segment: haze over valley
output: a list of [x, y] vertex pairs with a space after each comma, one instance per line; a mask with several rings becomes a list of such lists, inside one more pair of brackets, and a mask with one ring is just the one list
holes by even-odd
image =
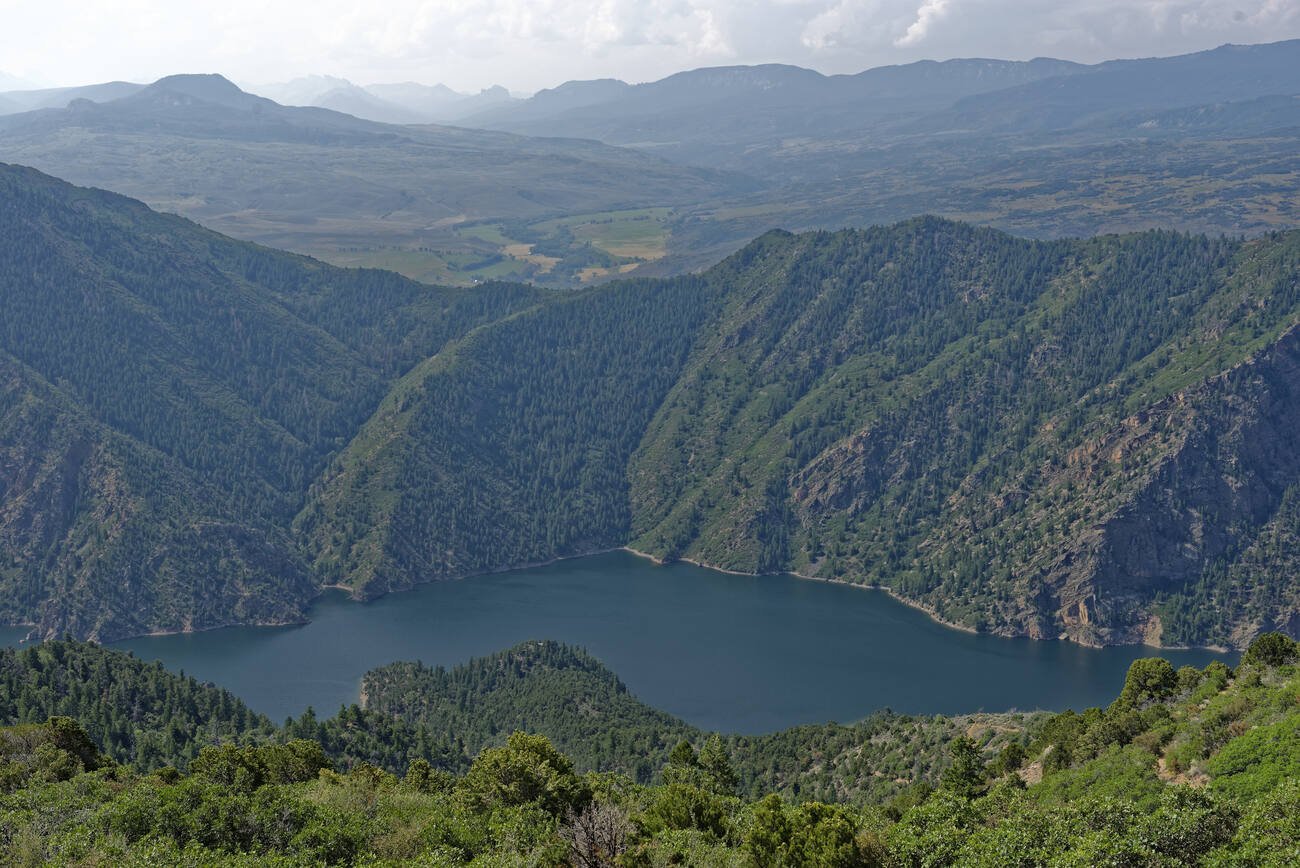
[[316, 256], [334, 264], [384, 267], [424, 281], [462, 285], [490, 279], [521, 279], [569, 288], [627, 274], [664, 275], [705, 268], [770, 228], [833, 229], [935, 214], [1045, 239], [1162, 227], [1209, 233], [1253, 234], [1294, 224], [1300, 40], [1253, 46], [1229, 46], [1185, 56], [1087, 65], [1055, 60], [922, 62], [837, 76], [781, 65], [701, 69], [636, 86], [613, 80], [568, 83], [520, 101], [499, 90], [459, 97], [445, 87], [358, 86], [321, 75], [261, 90], [295, 107], [261, 100], [214, 76], [172, 76], [146, 86], [119, 82], [58, 91], [0, 94], [11, 112], [0, 118], [0, 157], [73, 181], [119, 191], [237, 237]]

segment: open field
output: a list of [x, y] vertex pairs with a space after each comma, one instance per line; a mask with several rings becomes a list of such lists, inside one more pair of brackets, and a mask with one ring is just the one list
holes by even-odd
[[650, 261], [666, 255], [672, 208], [646, 208], [572, 216], [533, 224], [532, 229], [551, 235], [563, 228], [571, 232], [573, 236], [617, 257]]

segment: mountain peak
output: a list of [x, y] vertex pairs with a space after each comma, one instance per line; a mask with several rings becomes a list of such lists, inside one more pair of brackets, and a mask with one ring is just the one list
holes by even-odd
[[180, 95], [201, 101], [233, 107], [245, 107], [251, 102], [260, 98], [246, 92], [222, 75], [214, 73], [208, 74], [179, 74], [167, 76], [156, 81], [141, 93]]
[[716, 86], [765, 89], [796, 82], [825, 80], [825, 76], [815, 70], [787, 64], [768, 63], [764, 64], [703, 67], [676, 73], [650, 85], [662, 85], [672, 82], [686, 82]]
[[206, 74], [177, 74], [166, 76], [155, 81], [151, 87], [189, 93], [196, 96], [201, 96], [206, 94], [221, 95], [245, 94], [240, 88], [221, 74], [215, 73]]

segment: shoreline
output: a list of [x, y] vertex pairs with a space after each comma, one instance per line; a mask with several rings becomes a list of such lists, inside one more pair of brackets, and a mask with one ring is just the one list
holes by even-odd
[[624, 546], [616, 546], [574, 554], [558, 556], [545, 560], [482, 570], [420, 582], [404, 587], [391, 589], [369, 597], [355, 597], [353, 588], [347, 585], [333, 584], [320, 586], [322, 593], [316, 595], [310, 602], [314, 603], [322, 597], [325, 590], [337, 590], [348, 594], [352, 602], [367, 603], [391, 595], [409, 592], [437, 582], [452, 582], [522, 570], [541, 568], [565, 561], [586, 558], [626, 550]]
[[725, 569], [691, 558], [678, 558], [673, 561], [667, 561], [654, 555], [625, 546], [621, 550], [650, 561], [658, 565], [665, 565], [677, 562], [690, 564], [697, 567], [724, 574], [760, 578], [764, 576], [788, 576], [805, 581], [818, 582], [862, 590], [883, 592], [894, 600], [907, 607], [921, 612], [943, 627], [972, 635], [999, 635], [997, 634], [981, 634], [973, 628], [950, 621], [939, 615], [928, 605], [904, 598], [891, 588], [881, 585], [866, 585], [839, 579], [808, 575], [793, 571], [765, 574]]
[[247, 623], [232, 623], [170, 631], [162, 630], [149, 632], [107, 641], [100, 643], [106, 645], [138, 638], [148, 638], [183, 635], [195, 635], [216, 630], [241, 627], [254, 628], [272, 628], [302, 626], [310, 623], [310, 619], [304, 617], [298, 620], [272, 621], [262, 621]]
[[670, 561], [625, 545], [617, 549], [662, 566], [674, 563], [685, 563], [721, 574], [759, 578], [766, 576], [787, 576], [806, 581], [819, 582], [869, 591], [881, 591], [900, 604], [920, 612], [941, 626], [971, 635], [983, 635], [1005, 639], [1022, 638], [1037, 642], [1070, 642], [1081, 647], [1098, 650], [1110, 647], [1138, 647], [1149, 648], [1155, 651], [1206, 651], [1219, 654], [1241, 654], [1240, 650], [1215, 645], [1197, 646], [1180, 645], [1174, 646], [1152, 645], [1144, 642], [1103, 645], [1080, 642], [1063, 637], [1037, 638], [1023, 634], [1009, 634], [985, 632], [943, 618], [930, 605], [901, 596], [895, 589], [882, 585], [867, 585], [839, 579], [808, 575], [793, 571], [785, 571], [777, 573], [757, 573], [720, 568], [696, 559], [682, 557]]
[[[1037, 642], [1064, 641], [1095, 650], [1111, 647], [1128, 647], [1139, 646], [1156, 652], [1171, 651], [1206, 651], [1218, 654], [1241, 654], [1240, 650], [1217, 646], [1173, 646], [1151, 645], [1144, 642], [1103, 645], [1080, 642], [1063, 637], [1037, 638], [1024, 635], [983, 632], [941, 617], [930, 605], [903, 597], [895, 589], [882, 585], [867, 585], [839, 579], [810, 575], [792, 571], [773, 573], [758, 573], [721, 568], [695, 558], [681, 557], [667, 560], [627, 545], [620, 545], [553, 557], [548, 559], [482, 570], [420, 582], [405, 587], [389, 589], [372, 596], [358, 597], [352, 587], [339, 584], [321, 585], [317, 594], [307, 601], [307, 609], [321, 600], [327, 591], [338, 591], [346, 594], [350, 602], [365, 604], [389, 595], [414, 591], [423, 586], [442, 581], [459, 581], [521, 570], [541, 568], [563, 562], [622, 551], [660, 566], [682, 563], [721, 574], [757, 578], [768, 576], [787, 576], [801, 580], [843, 586], [865, 591], [880, 591], [902, 605], [919, 612], [942, 627], [971, 635], [985, 635], [997, 638], [1022, 638]], [[133, 639], [195, 634], [234, 627], [270, 628], [304, 626], [313, 621], [305, 612], [301, 619], [246, 623], [230, 623], [197, 628], [152, 631], [109, 640], [91, 639], [103, 645], [109, 645]], [[34, 624], [12, 624], [4, 627], [29, 627], [29, 635], [19, 642], [25, 644], [31, 641], [30, 632], [38, 627]]]

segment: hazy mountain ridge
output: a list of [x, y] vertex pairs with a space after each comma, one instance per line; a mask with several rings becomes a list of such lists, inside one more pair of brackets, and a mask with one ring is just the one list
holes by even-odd
[[384, 83], [361, 86], [345, 79], [332, 76], [312, 75], [277, 84], [250, 86], [251, 90], [285, 105], [322, 107], [345, 112], [367, 120], [394, 124], [449, 123], [482, 111], [491, 106], [514, 101], [507, 90], [499, 86], [488, 87], [476, 94], [458, 92], [442, 84], [426, 85], [413, 82]]
[[[745, 172], [762, 182], [757, 190], [679, 209], [672, 220], [668, 256], [642, 267], [642, 274], [667, 274], [704, 267], [772, 227], [803, 230], [887, 223], [928, 212], [1044, 239], [1168, 227], [1207, 233], [1252, 233], [1300, 225], [1293, 192], [1300, 175], [1293, 105], [1281, 99], [1299, 93], [1300, 41], [1232, 47], [1179, 56], [1083, 65], [1045, 59], [1016, 63], [982, 60], [929, 61], [866, 71], [854, 76], [827, 76], [779, 66], [686, 72], [649, 84], [571, 83], [516, 105], [465, 122], [544, 135], [583, 135], [644, 150], [685, 164], [721, 166]], [[740, 82], [749, 75], [753, 86], [713, 88], [714, 80]], [[571, 106], [554, 97], [567, 92], [588, 95]]]
[[[664, 141], [679, 160], [731, 160], [738, 145], [768, 145], [771, 137], [807, 138], [856, 131], [873, 140], [918, 132], [1031, 132], [1094, 123], [1099, 115], [1154, 109], [1165, 110], [1300, 92], [1300, 75], [1296, 71], [1300, 40], [1254, 46], [1223, 46], [1214, 50], [1166, 58], [1108, 61], [1091, 66], [1046, 58], [1020, 62], [980, 59], [929, 61], [870, 69], [857, 74], [828, 76], [798, 67], [775, 65], [702, 68], [636, 86], [613, 80], [567, 83], [521, 102], [465, 119], [468, 124], [536, 135], [578, 135], [618, 144]], [[707, 108], [716, 116], [710, 127], [690, 129], [691, 111]], [[710, 154], [691, 150], [692, 139], [702, 139], [727, 150]], [[644, 135], [650, 128], [674, 133], [658, 139]]]
[[[153, 111], [97, 97], [65, 109], [0, 117], [0, 158], [29, 164], [71, 180], [120, 190], [238, 237], [317, 255], [336, 264], [389, 268], [430, 283], [467, 285], [489, 279], [517, 279], [573, 288], [624, 275], [663, 276], [704, 269], [772, 227], [804, 230], [889, 223], [928, 213], [1045, 239], [1166, 228], [1213, 234], [1253, 234], [1300, 225], [1295, 96], [1300, 42], [1292, 41], [1086, 66], [1052, 59], [927, 61], [836, 76], [778, 64], [693, 70], [635, 86], [614, 79], [567, 83], [520, 102], [493, 88], [480, 97], [502, 103], [455, 123], [528, 132], [534, 139], [407, 123], [384, 125], [320, 108], [255, 107], [206, 109], [206, 99], [154, 101]], [[450, 90], [407, 83], [362, 89], [342, 79], [314, 77], [279, 93], [286, 102], [321, 100], [355, 115], [405, 123], [451, 98]]]
[[1300, 39], [1260, 46], [1227, 45], [1207, 52], [1156, 59], [1107, 61], [1089, 68], [1085, 74], [1048, 78], [993, 93], [966, 97], [955, 104], [947, 114], [921, 122], [997, 133], [1009, 127], [1021, 131], [1061, 129], [1094, 123], [1099, 117], [1137, 110], [1165, 110], [1300, 93], [1300, 73], [1295, 60], [1300, 54]]
[[17, 113], [47, 108], [64, 108], [73, 100], [84, 99], [94, 102], [105, 102], [131, 95], [143, 89], [146, 85], [119, 81], [91, 85], [31, 90], [16, 90], [0, 93], [0, 115]]
[[[686, 132], [685, 120], [672, 114], [710, 108], [723, 129], [695, 130], [694, 135], [706, 134], [714, 138], [752, 139], [769, 134], [766, 126], [743, 127], [738, 121], [748, 114], [761, 118], [773, 108], [791, 112], [791, 117], [777, 121], [788, 126], [788, 134], [813, 134], [833, 127], [860, 124], [865, 117], [944, 107], [964, 95], [1012, 86], [1046, 76], [1062, 75], [1084, 67], [1064, 61], [1040, 60], [1021, 62], [974, 59], [924, 61], [903, 66], [873, 68], [854, 75], [827, 75], [801, 67], [778, 64], [704, 68], [677, 73], [657, 81], [633, 85], [613, 79], [569, 82], [537, 93], [532, 98], [463, 119], [464, 124], [536, 134], [580, 135], [624, 143], [637, 141], [637, 124], [664, 123], [668, 129]], [[818, 112], [855, 112], [843, 117], [817, 117]]]
[[[522, 259], [506, 259], [498, 236], [471, 229], [487, 220], [541, 221], [576, 213], [604, 212], [627, 207], [669, 206], [736, 187], [736, 178], [725, 173], [680, 167], [634, 152], [587, 141], [527, 139], [497, 132], [381, 124], [322, 108], [287, 107], [244, 92], [219, 75], [167, 77], [127, 97], [101, 103], [80, 100], [67, 107], [0, 117], [0, 159], [32, 165], [61, 177], [141, 197], [155, 207], [180, 213], [235, 236], [351, 262], [395, 264], [405, 271], [467, 283], [496, 276], [492, 266], [511, 263], [543, 278], [571, 253], [584, 258], [591, 247], [574, 240], [550, 258], [528, 263], [527, 243], [518, 251]], [[454, 273], [453, 265], [475, 271], [471, 277]]]

